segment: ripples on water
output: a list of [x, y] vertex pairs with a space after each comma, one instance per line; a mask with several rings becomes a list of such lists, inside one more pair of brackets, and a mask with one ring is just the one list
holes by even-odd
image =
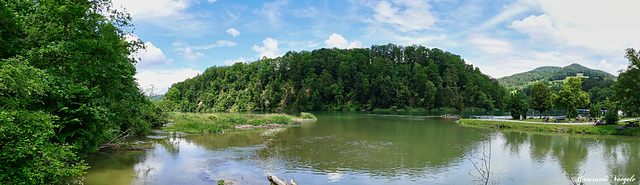
[[[131, 139], [154, 143], [155, 148], [142, 151], [104, 151], [86, 159], [92, 167], [84, 177], [84, 184], [214, 184], [220, 179], [231, 179], [240, 184], [266, 184], [266, 173], [272, 173], [281, 178], [294, 179], [301, 184], [467, 184], [473, 182], [473, 165], [465, 156], [475, 159], [482, 154], [482, 148], [491, 143], [492, 153], [491, 170], [502, 184], [568, 184], [567, 176], [581, 175], [594, 178], [608, 176], [629, 177], [640, 177], [640, 158], [638, 138], [632, 137], [551, 135], [515, 132], [500, 132], [489, 136], [479, 135], [479, 130], [457, 126], [452, 120], [411, 115], [375, 115], [359, 113], [317, 113], [318, 122], [305, 124], [280, 131], [270, 130], [233, 132], [222, 134], [193, 134], [157, 132], [153, 135]], [[263, 131], [273, 132], [273, 141], [265, 143]], [[462, 151], [455, 146], [462, 146]]]

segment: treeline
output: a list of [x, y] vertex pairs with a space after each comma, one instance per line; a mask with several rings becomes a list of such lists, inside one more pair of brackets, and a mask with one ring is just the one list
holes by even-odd
[[209, 68], [203, 74], [172, 85], [163, 99], [162, 105], [166, 110], [191, 112], [228, 111], [324, 110], [371, 110], [379, 108], [388, 109], [422, 109], [451, 108], [460, 110], [467, 108], [499, 109], [504, 106], [503, 97], [507, 92], [497, 81], [481, 73], [479, 69], [467, 64], [459, 56], [436, 48], [430, 49], [420, 46], [410, 46], [404, 47], [391, 44], [367, 48], [347, 49], [318, 49], [313, 51], [287, 52], [284, 56], [272, 59], [264, 59], [250, 63], [237, 63], [231, 66]]
[[161, 123], [164, 113], [141, 93], [133, 76], [136, 72], [134, 65], [136, 61], [128, 56], [142, 45], [140, 41], [126, 41], [125, 36], [130, 26], [130, 19], [127, 14], [111, 11], [109, 0], [75, 1], [57, 1], [37, 0], [35, 1], [4, 1], [0, 6], [0, 159], [0, 184], [49, 184], [58, 183], [68, 177], [81, 175], [83, 170], [89, 167], [81, 160], [89, 153], [97, 151], [99, 144], [113, 141], [121, 136], [148, 132], [152, 125]]

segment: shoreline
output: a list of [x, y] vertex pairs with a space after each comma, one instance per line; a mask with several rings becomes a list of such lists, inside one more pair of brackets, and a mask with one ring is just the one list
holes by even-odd
[[[455, 122], [459, 125], [468, 127], [491, 128], [538, 132], [547, 133], [558, 133], [581, 134], [606, 135], [631, 136], [640, 136], [640, 129], [636, 128], [623, 128], [624, 124], [593, 126], [593, 123], [559, 123], [533, 122], [514, 120], [497, 119], [491, 120], [465, 119], [460, 119]], [[623, 120], [618, 123], [623, 123], [632, 120]]]

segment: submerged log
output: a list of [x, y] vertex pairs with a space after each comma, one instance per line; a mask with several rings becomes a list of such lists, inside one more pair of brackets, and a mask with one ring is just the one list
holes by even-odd
[[298, 185], [292, 178], [290, 184], [287, 184], [286, 180], [283, 177], [281, 180], [276, 177], [275, 175], [269, 174], [268, 173], [267, 178], [271, 183], [271, 184], [280, 185]]
[[279, 185], [288, 185], [284, 179], [282, 180], [278, 179], [275, 175], [269, 174], [268, 173], [267, 178], [272, 184]]

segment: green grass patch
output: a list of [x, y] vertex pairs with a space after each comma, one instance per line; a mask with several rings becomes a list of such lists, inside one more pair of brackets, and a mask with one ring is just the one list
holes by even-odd
[[625, 129], [621, 131], [617, 131], [617, 127], [625, 125], [624, 123], [613, 125], [602, 125], [598, 126], [584, 125], [567, 125], [545, 124], [525, 123], [484, 120], [462, 119], [457, 122], [463, 126], [477, 127], [488, 128], [495, 128], [541, 132], [569, 133], [578, 134], [595, 134], [618, 135], [629, 135], [636, 136], [640, 135], [640, 129]]
[[313, 114], [307, 113], [303, 113], [298, 117], [282, 114], [249, 114], [227, 113], [210, 113], [206, 114], [200, 113], [179, 113], [175, 112], [173, 113], [169, 113], [169, 119], [174, 121], [171, 126], [162, 127], [164, 131], [179, 131], [191, 133], [214, 132], [218, 132], [235, 130], [235, 125], [252, 125], [257, 126], [271, 124], [279, 124], [286, 125], [293, 124], [293, 119], [311, 119], [315, 121], [317, 119]]

